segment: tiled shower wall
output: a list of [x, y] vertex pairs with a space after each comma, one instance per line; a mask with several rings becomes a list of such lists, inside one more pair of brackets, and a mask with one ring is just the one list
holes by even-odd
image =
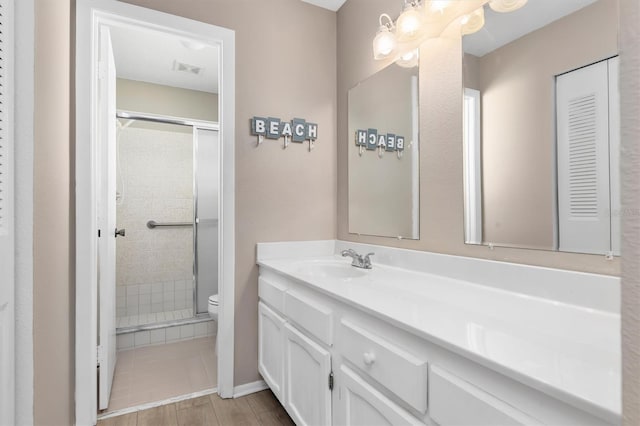
[[191, 227], [149, 229], [146, 225], [149, 220], [160, 222], [193, 222], [193, 158], [191, 133], [183, 133], [177, 126], [141, 124], [134, 123], [129, 127], [118, 129], [117, 176], [117, 228], [126, 228], [126, 237], [117, 237], [117, 314], [118, 318], [187, 309], [193, 309], [193, 232]]

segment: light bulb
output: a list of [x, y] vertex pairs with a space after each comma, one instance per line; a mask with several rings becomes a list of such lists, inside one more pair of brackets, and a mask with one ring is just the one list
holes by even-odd
[[440, 12], [442, 13], [445, 8], [449, 5], [449, 0], [432, 0], [430, 3], [430, 7], [431, 11], [436, 12]]
[[527, 3], [527, 0], [493, 0], [489, 2], [489, 5], [494, 11], [502, 13], [511, 12], [521, 8]]
[[396, 38], [394, 33], [390, 31], [388, 27], [384, 26], [381, 26], [378, 31], [373, 41], [373, 47], [374, 59], [378, 60], [386, 57], [391, 54], [394, 50], [396, 46]]
[[462, 35], [467, 35], [472, 34], [478, 31], [483, 27], [485, 22], [484, 13], [484, 8], [482, 7], [475, 11], [463, 17], [461, 21], [461, 29]]
[[404, 53], [398, 58], [396, 62], [399, 66], [403, 67], [408, 68], [414, 67], [418, 65], [419, 53], [418, 49], [414, 49]]
[[410, 41], [416, 39], [420, 34], [422, 28], [423, 16], [418, 9], [410, 4], [407, 4], [403, 13], [399, 17], [396, 24], [398, 40], [401, 41]]

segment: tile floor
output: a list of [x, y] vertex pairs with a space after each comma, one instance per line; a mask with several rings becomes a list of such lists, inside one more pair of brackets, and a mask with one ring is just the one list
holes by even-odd
[[119, 351], [109, 407], [105, 412], [109, 412], [213, 388], [217, 387], [217, 359], [215, 351], [215, 336], [199, 338], [160, 345], [140, 347], [129, 350]]
[[243, 426], [247, 425], [274, 426], [294, 426], [294, 422], [290, 418], [269, 389], [242, 397], [233, 399], [222, 399], [216, 394], [186, 400], [175, 403], [98, 421], [98, 426], [156, 426], [160, 425], [171, 426], [185, 425], [200, 426]]

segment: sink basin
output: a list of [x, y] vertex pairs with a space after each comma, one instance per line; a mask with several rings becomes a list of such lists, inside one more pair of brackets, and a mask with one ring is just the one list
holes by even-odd
[[316, 262], [318, 261], [310, 261], [308, 262], [301, 262], [295, 265], [295, 272], [301, 274], [311, 277], [320, 278], [351, 279], [366, 276], [366, 270], [365, 270], [354, 267], [349, 263], [336, 261]]

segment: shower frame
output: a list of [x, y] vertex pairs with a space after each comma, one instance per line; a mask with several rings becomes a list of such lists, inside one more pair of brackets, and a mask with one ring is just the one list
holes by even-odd
[[210, 130], [219, 132], [220, 128], [219, 123], [209, 121], [192, 119], [172, 116], [139, 112], [121, 109], [118, 109], [115, 116], [120, 119], [149, 122], [163, 124], [191, 127], [193, 139], [193, 218], [192, 222], [193, 236], [193, 272], [194, 288], [192, 300], [193, 305], [193, 315], [191, 318], [172, 320], [154, 323], [117, 328], [117, 334], [124, 334], [142, 331], [162, 328], [170, 326], [191, 324], [206, 321], [210, 318], [208, 312], [197, 313], [199, 271], [198, 266], [198, 195], [197, 172], [198, 144], [195, 135], [197, 129]]

